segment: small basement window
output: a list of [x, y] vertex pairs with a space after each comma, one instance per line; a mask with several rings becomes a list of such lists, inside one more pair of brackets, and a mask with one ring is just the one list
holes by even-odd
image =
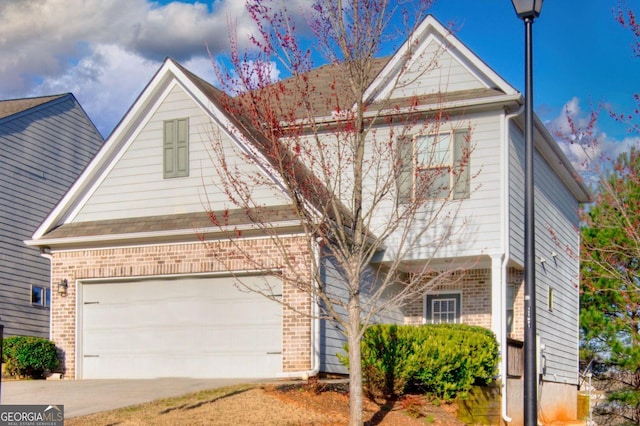
[[50, 289], [45, 287], [39, 286], [31, 286], [31, 304], [35, 306], [46, 307], [50, 307], [50, 303], [51, 297]]

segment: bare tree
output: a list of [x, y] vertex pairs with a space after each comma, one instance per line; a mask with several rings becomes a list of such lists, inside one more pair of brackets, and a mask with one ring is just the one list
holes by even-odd
[[[468, 165], [472, 149], [470, 125], [458, 118], [454, 123], [441, 105], [447, 101], [444, 88], [429, 96], [397, 95], [415, 80], [437, 68], [438, 51], [427, 59], [416, 55], [415, 29], [425, 17], [431, 1], [407, 1], [400, 6], [387, 0], [316, 0], [306, 21], [315, 36], [309, 41], [295, 32], [300, 25], [292, 19], [283, 3], [253, 0], [247, 6], [259, 30], [249, 51], [241, 52], [234, 36], [230, 55], [218, 69], [225, 94], [216, 94], [238, 136], [248, 143], [230, 152], [220, 133], [213, 132], [211, 156], [219, 175], [217, 183], [228, 197], [228, 209], [209, 212], [213, 223], [228, 231], [239, 217], [249, 217], [253, 231], [270, 238], [277, 249], [271, 257], [259, 256], [242, 241], [248, 231], [239, 229], [229, 234], [234, 253], [259, 270], [286, 270], [285, 285], [309, 296], [321, 308], [319, 312], [293, 305], [268, 286], [257, 290], [304, 315], [316, 315], [334, 322], [346, 337], [349, 349], [350, 405], [351, 424], [363, 424], [363, 401], [360, 344], [365, 328], [423, 294], [432, 286], [457, 279], [468, 264], [443, 268], [418, 259], [435, 259], [445, 248], [461, 243], [466, 221], [459, 214], [461, 200], [470, 194], [472, 177]], [[404, 40], [399, 68], [385, 95], [370, 93], [370, 84], [390, 59], [376, 57], [391, 37]], [[271, 187], [273, 196], [284, 200], [280, 208], [255, 197], [255, 187]], [[286, 220], [293, 220], [305, 235], [300, 241], [283, 231]], [[232, 270], [235, 257], [212, 250], [213, 256]], [[278, 82], [272, 78], [274, 63], [291, 76]], [[311, 57], [320, 52], [327, 64], [314, 70]], [[410, 65], [418, 63], [419, 75], [405, 73]], [[445, 136], [438, 131], [445, 125], [458, 128]], [[249, 162], [261, 166], [254, 174], [244, 166]]]

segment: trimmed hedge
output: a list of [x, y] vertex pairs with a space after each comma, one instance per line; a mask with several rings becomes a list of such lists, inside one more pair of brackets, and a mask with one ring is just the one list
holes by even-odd
[[[473, 385], [487, 385], [496, 377], [499, 358], [498, 344], [493, 333], [485, 328], [460, 324], [448, 324], [416, 326], [383, 324], [372, 326], [366, 330], [362, 340], [362, 361], [363, 379], [370, 394], [374, 396], [392, 397], [401, 395], [410, 389], [418, 389], [444, 400], [465, 396]], [[346, 365], [346, 357], [340, 357], [341, 361]]]
[[59, 364], [58, 354], [54, 343], [48, 340], [43, 338], [24, 336], [13, 336], [4, 339], [2, 357], [5, 363], [6, 372], [12, 376], [36, 378], [43, 378], [46, 372], [55, 370]]

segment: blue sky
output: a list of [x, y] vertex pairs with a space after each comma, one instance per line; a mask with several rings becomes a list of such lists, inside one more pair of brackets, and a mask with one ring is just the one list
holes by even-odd
[[[249, 31], [251, 25], [240, 0], [192, 1], [104, 0], [3, 0], [0, 5], [0, 99], [5, 99], [73, 92], [103, 135], [108, 135], [157, 69], [164, 57], [171, 56], [203, 78], [213, 80], [213, 72], [204, 45], [205, 40], [214, 53], [227, 49], [227, 24], [229, 16], [236, 20], [240, 33]], [[534, 26], [534, 99], [536, 112], [547, 123], [559, 123], [564, 108], [568, 107], [577, 118], [584, 118], [592, 103], [605, 102], [620, 113], [634, 108], [632, 94], [640, 91], [640, 58], [634, 58], [631, 50], [632, 35], [616, 23], [613, 12], [619, 0], [585, 0], [578, 2], [562, 0], [547, 0]], [[519, 90], [523, 89], [524, 25], [515, 14], [510, 0], [440, 0], [432, 7], [432, 14], [444, 24], [454, 23], [456, 36], [498, 73]], [[639, 139], [630, 139], [624, 127], [612, 121], [603, 113], [598, 127], [604, 148], [614, 152]], [[290, 10], [308, 7], [309, 0], [287, 0]], [[626, 0], [640, 13], [638, 0]]]
[[[617, 0], [588, 0], [577, 2], [562, 0], [548, 0], [543, 3], [542, 13], [534, 23], [534, 100], [536, 112], [544, 120], [553, 120], [571, 99], [578, 98], [583, 109], [588, 110], [591, 103], [608, 102], [616, 111], [628, 111], [634, 106], [632, 94], [640, 91], [640, 58], [633, 58], [631, 46], [633, 39], [631, 33], [615, 22], [613, 10], [618, 4]], [[524, 90], [524, 24], [517, 18], [509, 0], [453, 0], [438, 2], [431, 11], [441, 22], [454, 22], [459, 29], [456, 34], [463, 42], [504, 78], [520, 90]], [[606, 118], [606, 114], [602, 114], [601, 126], [610, 136], [622, 138], [626, 135], [626, 129]], [[628, 3], [635, 6], [640, 13], [640, 4], [634, 0]]]

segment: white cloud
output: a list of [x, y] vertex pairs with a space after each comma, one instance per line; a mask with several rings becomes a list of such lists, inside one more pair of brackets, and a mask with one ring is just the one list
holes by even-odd
[[627, 151], [633, 146], [640, 146], [640, 137], [626, 137], [621, 140], [613, 138], [599, 128], [598, 124], [599, 110], [583, 111], [578, 98], [574, 97], [565, 104], [561, 114], [546, 124], [573, 165], [588, 183], [593, 183], [602, 170], [608, 168], [612, 160], [616, 159], [621, 153]]
[[102, 132], [107, 134], [127, 109], [166, 56], [171, 56], [205, 79], [211, 79], [213, 73], [208, 59], [207, 46], [213, 55], [228, 50], [229, 31], [227, 18], [232, 15], [237, 34], [248, 34], [252, 26], [242, 1], [232, 0], [214, 1], [211, 9], [204, 3], [191, 4], [175, 2], [162, 6], [150, 0], [1, 0], [0, 8], [0, 99], [4, 99], [69, 92], [73, 92]]
[[[174, 1], [163, 4], [150, 0], [0, 0], [0, 99], [5, 99], [70, 92], [75, 95], [105, 137], [130, 106], [166, 56], [171, 56], [196, 74], [209, 81], [215, 80], [207, 48], [215, 58], [220, 52], [229, 52], [229, 28], [236, 34], [241, 48], [246, 47], [254, 25], [245, 7], [244, 0], [212, 0], [190, 3]], [[309, 0], [297, 0], [286, 3], [295, 19], [299, 21], [302, 10], [309, 10]]]
[[60, 76], [47, 79], [33, 88], [28, 96], [36, 96], [54, 93], [72, 92], [105, 137], [122, 117], [160, 66], [161, 62], [147, 59], [127, 51], [118, 46], [112, 44], [108, 45], [96, 45], [91, 55], [85, 57]]

